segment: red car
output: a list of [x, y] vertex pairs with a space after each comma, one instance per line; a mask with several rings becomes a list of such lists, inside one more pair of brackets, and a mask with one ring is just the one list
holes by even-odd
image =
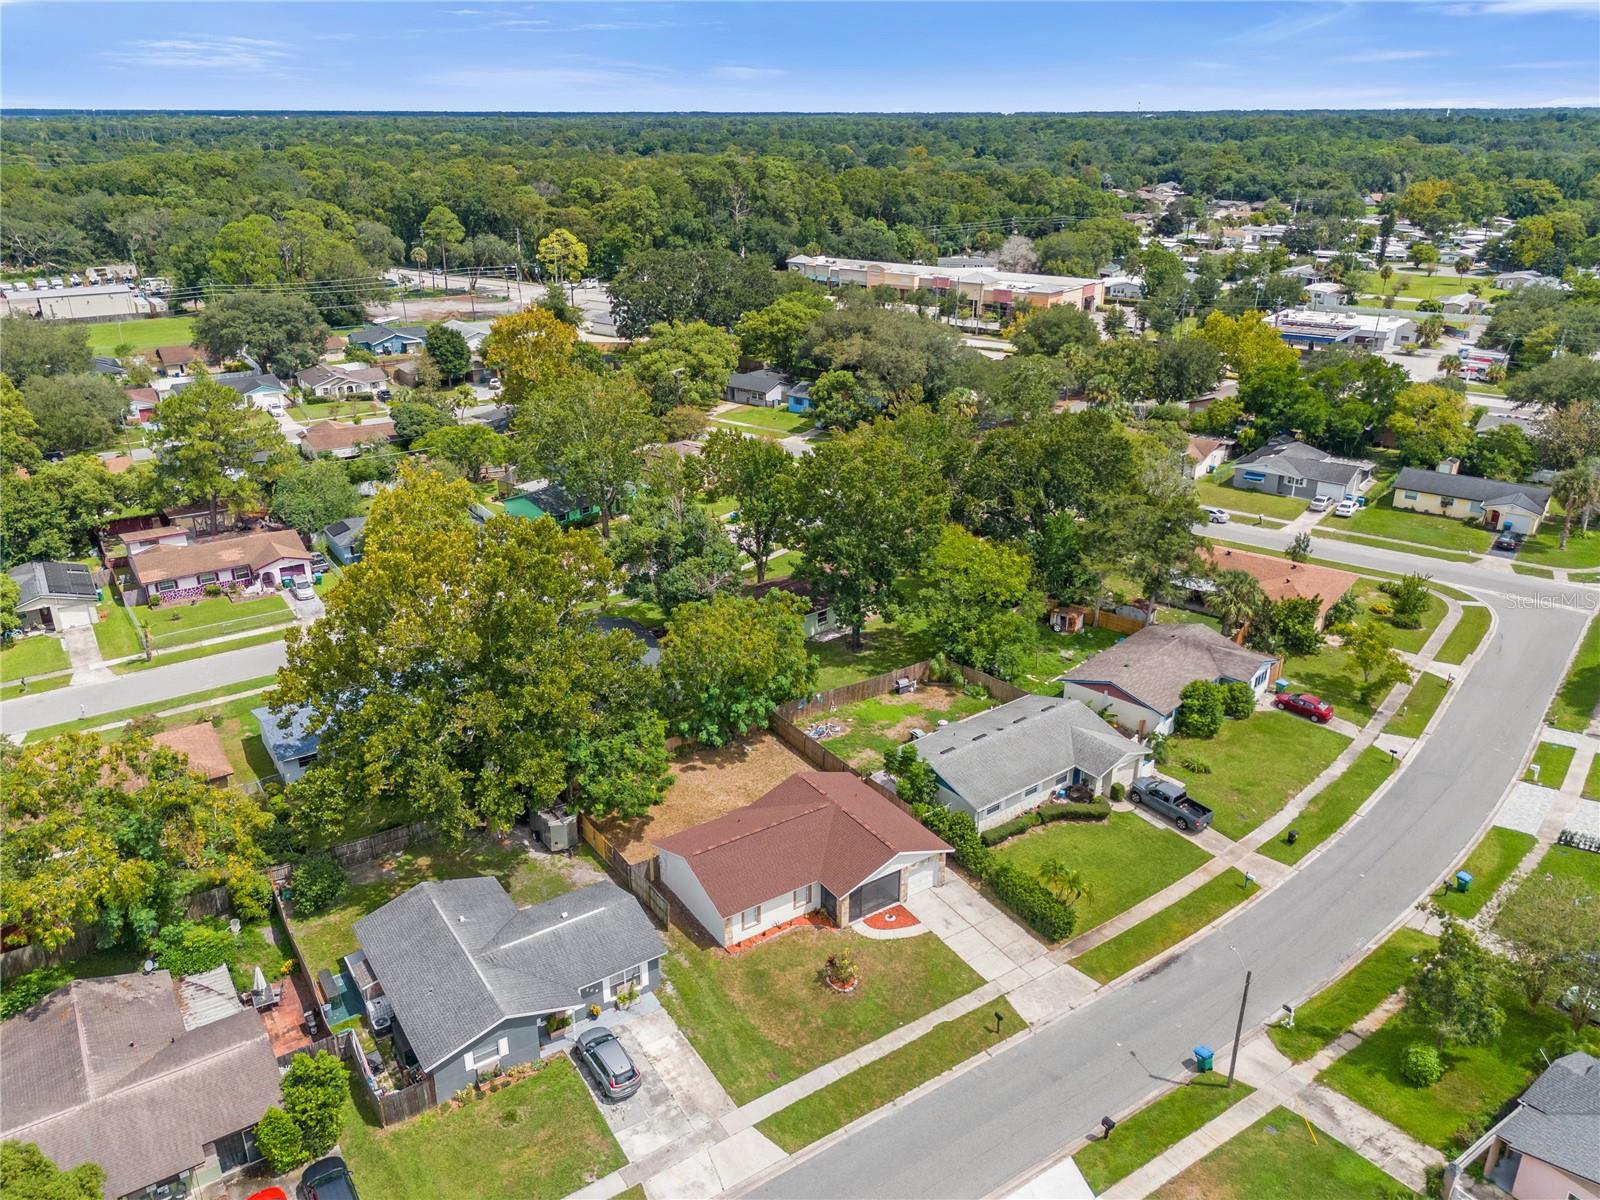
[[1331, 720], [1334, 714], [1332, 706], [1314, 695], [1307, 693], [1294, 693], [1277, 696], [1274, 701], [1277, 707], [1291, 713], [1304, 716], [1323, 724]]

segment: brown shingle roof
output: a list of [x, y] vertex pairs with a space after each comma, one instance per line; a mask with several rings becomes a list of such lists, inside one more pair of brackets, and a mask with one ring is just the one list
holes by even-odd
[[835, 894], [844, 897], [898, 854], [910, 852], [947, 852], [951, 848], [905, 812], [854, 775], [843, 772], [804, 772], [795, 774], [746, 807], [655, 842], [660, 849], [684, 857], [720, 914], [726, 917], [816, 881]]
[[232, 774], [233, 768], [217, 730], [210, 722], [204, 721], [155, 734], [151, 739], [153, 744], [170, 748], [185, 755], [188, 759], [190, 768], [212, 782], [226, 781]]
[[1149, 624], [1115, 645], [1100, 652], [1058, 678], [1075, 683], [1109, 682], [1158, 713], [1170, 713], [1179, 706], [1181, 689], [1191, 681], [1228, 679], [1249, 681], [1262, 664], [1275, 656], [1243, 648], [1201, 623]]
[[170, 346], [157, 348], [154, 352], [157, 359], [165, 366], [173, 366], [186, 364], [201, 359], [200, 353], [191, 346]]
[[279, 559], [296, 559], [308, 562], [311, 556], [296, 533], [288, 529], [250, 533], [188, 545], [157, 545], [129, 558], [129, 567], [138, 582], [144, 584], [206, 572], [248, 566], [255, 571]]
[[315, 452], [322, 452], [348, 448], [369, 442], [393, 440], [394, 426], [391, 420], [365, 422], [359, 425], [335, 421], [318, 422], [309, 427], [304, 437], [304, 444]]
[[1201, 557], [1217, 570], [1241, 570], [1258, 580], [1265, 595], [1272, 601], [1296, 598], [1320, 598], [1319, 619], [1360, 579], [1357, 575], [1334, 568], [1308, 563], [1295, 563], [1282, 559], [1224, 547], [1211, 546], [1200, 550]]

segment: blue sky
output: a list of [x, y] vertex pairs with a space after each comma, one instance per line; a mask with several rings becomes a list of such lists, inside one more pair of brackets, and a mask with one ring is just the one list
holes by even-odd
[[441, 3], [79, 3], [0, 1], [0, 103], [6, 107], [506, 110], [965, 111], [1600, 105], [1600, 3], [1595, 0], [1439, 0], [1348, 3], [1327, 0], [1033, 3], [528, 3], [452, 0]]

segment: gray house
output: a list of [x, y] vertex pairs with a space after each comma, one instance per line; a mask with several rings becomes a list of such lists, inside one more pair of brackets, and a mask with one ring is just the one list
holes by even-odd
[[536, 1060], [549, 1036], [546, 1020], [557, 1013], [583, 1020], [589, 1007], [612, 1004], [623, 990], [649, 991], [659, 982], [664, 943], [634, 897], [607, 880], [520, 910], [495, 878], [484, 877], [420, 883], [353, 926], [381, 995], [388, 999], [396, 1019], [396, 1051], [434, 1077], [438, 1099], [445, 1099], [496, 1069]]
[[1096, 794], [1106, 794], [1113, 782], [1132, 783], [1148, 753], [1142, 746], [1119, 733], [1083, 703], [1073, 699], [1027, 696], [944, 726], [916, 742], [919, 757], [933, 768], [939, 784], [938, 800], [946, 807], [972, 815], [981, 831], [1050, 800], [1056, 789], [1076, 784], [1088, 785]]
[[789, 378], [781, 373], [766, 369], [736, 373], [730, 376], [725, 387], [724, 399], [729, 402], [766, 407], [783, 407], [786, 403], [785, 395], [790, 382]]
[[1240, 489], [1309, 500], [1322, 496], [1336, 501], [1364, 489], [1370, 481], [1375, 464], [1366, 460], [1340, 458], [1299, 441], [1276, 440], [1237, 460], [1231, 480], [1233, 486]]
[[79, 562], [37, 561], [13, 566], [7, 573], [18, 586], [19, 594], [16, 607], [23, 629], [59, 630], [77, 626], [93, 625], [96, 621], [98, 592], [89, 569]]
[[363, 516], [356, 516], [329, 524], [322, 532], [329, 557], [343, 565], [350, 565], [361, 560], [364, 543], [364, 529], [367, 519]]
[[262, 741], [283, 783], [290, 783], [300, 778], [317, 757], [320, 745], [320, 734], [309, 730], [311, 710], [307, 708], [290, 711], [281, 718], [275, 717], [268, 707], [263, 706], [251, 710], [259, 725]]

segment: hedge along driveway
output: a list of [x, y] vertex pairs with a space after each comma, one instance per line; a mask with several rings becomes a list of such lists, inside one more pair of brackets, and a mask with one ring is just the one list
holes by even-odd
[[[1237, 841], [1273, 815], [1331, 764], [1348, 744], [1350, 739], [1304, 718], [1277, 711], [1258, 712], [1245, 721], [1225, 720], [1221, 732], [1211, 740], [1172, 737], [1163, 771], [1184, 783], [1192, 796], [1215, 810], [1214, 826], [1222, 835]], [[1183, 765], [1185, 758], [1209, 766], [1209, 774]]]
[[1060, 821], [1045, 825], [996, 846], [992, 852], [1004, 861], [1038, 878], [1040, 865], [1051, 859], [1059, 859], [1064, 865], [1081, 873], [1088, 892], [1072, 901], [1079, 918], [1074, 935], [1088, 931], [1191, 873], [1211, 858], [1209, 854], [1177, 831], [1158, 828], [1134, 813], [1115, 812], [1104, 822]]

